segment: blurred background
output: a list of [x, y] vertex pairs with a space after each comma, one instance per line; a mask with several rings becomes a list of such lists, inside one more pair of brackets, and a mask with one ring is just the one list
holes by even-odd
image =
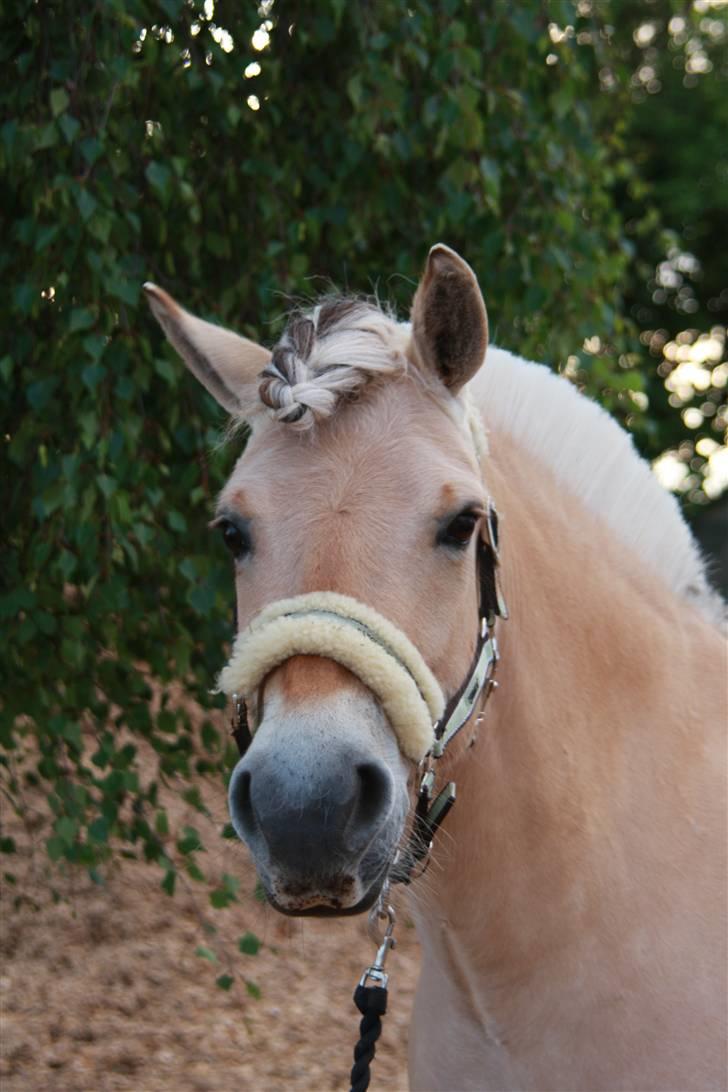
[[[467, 0], [273, 2], [16, 0], [3, 8], [0, 149], [2, 309], [2, 617], [4, 636], [0, 754], [5, 975], [3, 1068], [8, 1088], [222, 1088], [232, 1072], [250, 1087], [336, 1087], [336, 1066], [298, 1030], [296, 1057], [281, 1054], [277, 1022], [290, 1016], [291, 981], [305, 981], [320, 944], [333, 943], [328, 965], [342, 968], [340, 1069], [345, 1073], [355, 1025], [348, 980], [370, 951], [350, 922], [337, 933], [273, 923], [256, 897], [254, 878], [225, 825], [224, 780], [233, 760], [220, 703], [208, 694], [232, 628], [232, 582], [222, 546], [206, 529], [215, 494], [240, 451], [240, 443], [222, 444], [222, 414], [165, 345], [139, 293], [146, 278], [162, 285], [190, 309], [272, 344], [291, 300], [332, 288], [376, 293], [405, 315], [428, 248], [439, 239], [460, 250], [481, 279], [495, 343], [551, 366], [598, 399], [628, 428], [665, 488], [676, 491], [726, 590], [728, 453], [725, 446], [728, 300], [728, 5], [722, 0]], [[217, 1046], [199, 1071], [201, 1019], [236, 1043], [220, 1077]], [[391, 1089], [404, 1079], [404, 1015], [384, 1074]], [[403, 1014], [417, 965], [403, 954]], [[320, 986], [321, 1018], [332, 1020]]]

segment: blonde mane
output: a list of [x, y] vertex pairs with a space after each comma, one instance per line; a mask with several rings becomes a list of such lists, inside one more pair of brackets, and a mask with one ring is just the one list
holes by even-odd
[[485, 364], [470, 384], [471, 392], [482, 412], [487, 427], [506, 432], [547, 464], [559, 481], [608, 524], [619, 539], [647, 562], [679, 596], [692, 602], [714, 623], [722, 623], [726, 613], [721, 597], [710, 587], [701, 553], [674, 497], [661, 486], [647, 462], [638, 455], [631, 438], [603, 408], [579, 392], [568, 380], [551, 372], [547, 367], [523, 360], [510, 352], [490, 346]]

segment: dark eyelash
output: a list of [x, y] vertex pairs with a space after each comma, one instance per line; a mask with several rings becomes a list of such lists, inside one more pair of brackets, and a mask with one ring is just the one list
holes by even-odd
[[252, 553], [252, 542], [246, 520], [245, 522], [222, 515], [210, 522], [210, 527], [220, 529], [224, 543], [236, 560], [240, 560]]
[[480, 510], [466, 509], [459, 513], [451, 519], [447, 523], [438, 533], [437, 544], [460, 550], [466, 549], [471, 540], [481, 514]]

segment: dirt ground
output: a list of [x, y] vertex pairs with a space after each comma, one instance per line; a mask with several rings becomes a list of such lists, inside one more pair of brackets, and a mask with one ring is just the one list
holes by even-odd
[[[207, 888], [188, 880], [171, 898], [161, 890], [158, 867], [127, 860], [99, 887], [81, 873], [53, 879], [63, 899], [51, 901], [42, 827], [22, 826], [3, 806], [4, 831], [15, 836], [20, 852], [4, 861], [18, 877], [18, 886], [4, 885], [0, 902], [0, 1031], [0, 1086], [4, 1092], [112, 1092], [226, 1092], [230, 1090], [311, 1090], [346, 1089], [359, 1018], [351, 1000], [354, 986], [375, 952], [363, 919], [285, 919], [255, 897], [255, 874], [243, 847], [215, 838], [213, 868], [240, 878], [239, 902], [220, 911], [210, 908]], [[373, 1067], [372, 1092], [406, 1090], [407, 1031], [417, 971], [418, 949], [403, 897], [399, 894], [398, 949], [390, 955], [389, 1010]], [[173, 790], [165, 790], [173, 824], [200, 826], [200, 816], [180, 803]], [[249, 931], [262, 941], [258, 954], [240, 954], [237, 939]], [[219, 829], [226, 818], [222, 787], [209, 803]], [[236, 981], [227, 993], [215, 985], [216, 976], [230, 972]], [[213, 950], [219, 962], [213, 965], [195, 952], [200, 945]], [[13, 905], [19, 890], [39, 904]]]

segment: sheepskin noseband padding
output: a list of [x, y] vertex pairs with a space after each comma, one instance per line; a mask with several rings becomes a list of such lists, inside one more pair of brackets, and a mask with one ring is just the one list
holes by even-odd
[[218, 678], [218, 690], [227, 694], [252, 695], [271, 670], [298, 654], [316, 655], [336, 661], [358, 677], [378, 698], [405, 755], [418, 763], [431, 748], [434, 738], [433, 727], [444, 710], [444, 697], [439, 684], [416, 647], [402, 631], [373, 609], [348, 596], [322, 591], [277, 601], [264, 608], [235, 639], [232, 656]]

